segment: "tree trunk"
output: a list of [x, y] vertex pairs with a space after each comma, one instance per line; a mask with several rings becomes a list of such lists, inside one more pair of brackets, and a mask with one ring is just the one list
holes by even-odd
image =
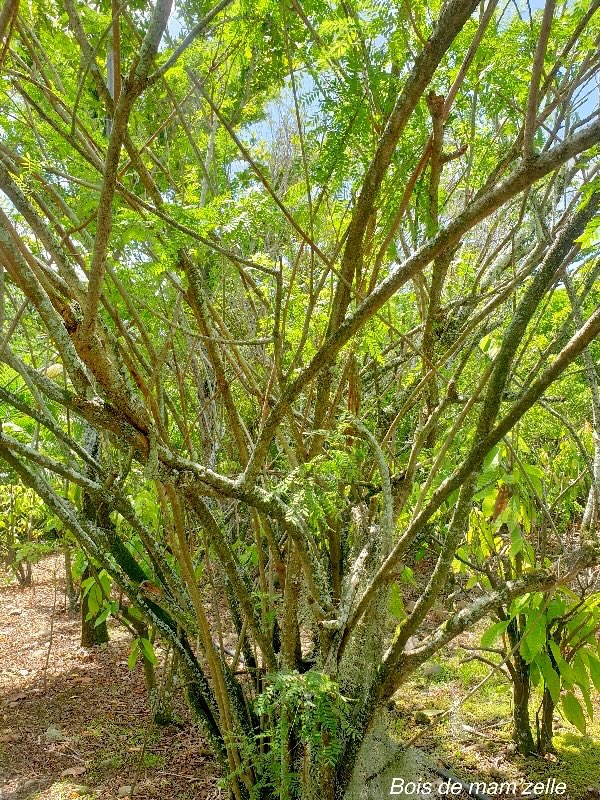
[[24, 559], [18, 563], [15, 562], [13, 554], [13, 569], [18, 581], [19, 585], [23, 587], [30, 587], [32, 584], [32, 568], [31, 563], [28, 559]]
[[538, 731], [538, 745], [537, 750], [540, 755], [545, 755], [554, 751], [553, 740], [553, 716], [555, 705], [548, 689], [546, 688], [543, 695], [542, 706], [541, 721]]
[[517, 653], [515, 659], [515, 672], [513, 682], [513, 739], [517, 747], [518, 752], [525, 755], [535, 752], [535, 747], [531, 730], [529, 710], [530, 684], [529, 667]]

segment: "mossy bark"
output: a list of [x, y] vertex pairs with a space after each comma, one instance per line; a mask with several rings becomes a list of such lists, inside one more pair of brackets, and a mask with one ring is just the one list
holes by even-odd
[[518, 621], [512, 619], [507, 629], [507, 633], [511, 649], [516, 651], [512, 659], [512, 665], [510, 669], [513, 686], [513, 740], [519, 753], [526, 755], [536, 751], [532, 734], [529, 710], [529, 705], [531, 686], [529, 666], [521, 656], [518, 647], [521, 637]]
[[530, 682], [529, 667], [518, 654], [515, 659], [515, 673], [513, 683], [513, 739], [517, 747], [518, 752], [525, 755], [535, 752], [535, 747], [532, 735], [529, 710], [530, 688]]
[[554, 752], [553, 737], [553, 720], [555, 704], [547, 688], [545, 688], [542, 701], [541, 718], [538, 733], [538, 745], [537, 750], [540, 755], [544, 755]]

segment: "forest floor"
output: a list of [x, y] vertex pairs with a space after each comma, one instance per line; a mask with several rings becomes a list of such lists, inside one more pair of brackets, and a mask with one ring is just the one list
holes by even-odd
[[109, 625], [110, 641], [107, 646], [83, 649], [79, 646], [80, 616], [69, 612], [65, 601], [62, 556], [50, 557], [34, 567], [34, 586], [0, 585], [0, 800], [66, 800], [96, 797], [106, 800], [129, 796], [129, 787], [136, 783], [134, 797], [144, 800], [206, 800], [226, 796], [217, 786], [217, 770], [208, 750], [182, 709], [177, 709], [181, 724], [164, 727], [151, 726], [143, 668], [139, 663], [132, 672], [127, 666], [131, 637], [120, 625]]
[[[128, 797], [132, 784], [139, 800], [210, 800], [226, 796], [217, 785], [217, 770], [213, 759], [181, 706], [175, 709], [179, 725], [160, 727], [151, 725], [142, 665], [129, 669], [130, 636], [121, 626], [111, 624], [109, 645], [86, 650], [79, 647], [80, 616], [68, 612], [64, 592], [62, 556], [50, 556], [34, 568], [34, 585], [28, 589], [0, 583], [0, 800], [61, 800]], [[556, 714], [556, 758], [524, 758], [513, 753], [510, 741], [511, 694], [509, 685], [498, 674], [470, 695], [490, 669], [478, 661], [466, 661], [469, 653], [458, 646], [423, 667], [393, 700], [391, 717], [393, 736], [406, 742], [419, 731], [423, 733], [416, 744], [430, 759], [465, 781], [545, 781], [554, 778], [567, 784], [566, 800], [600, 799], [600, 698], [596, 698], [596, 719], [584, 737]], [[450, 710], [442, 721], [427, 725], [437, 712]], [[479, 636], [472, 634], [458, 643], [472, 644]]]

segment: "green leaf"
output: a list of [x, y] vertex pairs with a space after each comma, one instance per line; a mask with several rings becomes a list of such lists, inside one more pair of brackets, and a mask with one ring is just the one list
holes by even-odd
[[400, 572], [400, 579], [406, 583], [411, 586], [416, 586], [416, 582], [413, 571], [409, 566], [405, 565]]
[[587, 225], [584, 231], [575, 241], [581, 244], [582, 249], [586, 249], [599, 242], [600, 240], [600, 221], [595, 216]]
[[518, 553], [522, 551], [524, 546], [524, 540], [519, 526], [511, 526], [510, 532], [511, 544], [508, 553], [509, 557], [512, 558]]
[[495, 488], [489, 493], [487, 494], [483, 500], [482, 505], [482, 513], [487, 517], [491, 517], [493, 513], [495, 505], [497, 494], [498, 494]]
[[103, 598], [101, 590], [97, 583], [94, 583], [89, 589], [87, 596], [88, 608], [90, 616], [89, 618], [93, 618], [100, 610]]
[[550, 602], [547, 609], [547, 618], [548, 622], [560, 617], [564, 614], [566, 606], [566, 602], [564, 598], [560, 598], [554, 597]]
[[394, 582], [391, 587], [390, 596], [388, 604], [388, 610], [394, 617], [400, 621], [404, 620], [407, 616], [404, 608], [401, 591], [398, 583]]
[[594, 711], [590, 693], [589, 688], [585, 688], [580, 687], [581, 691], [585, 704], [587, 712], [589, 718], [593, 723], [594, 715]]
[[520, 643], [520, 652], [527, 663], [531, 663], [544, 646], [546, 642], [546, 615], [535, 611], [531, 615], [527, 617], [526, 632]]
[[479, 579], [478, 575], [474, 574], [469, 577], [465, 586], [465, 590], [469, 590], [473, 588], [479, 583]]
[[586, 723], [584, 713], [581, 705], [573, 693], [569, 692], [562, 697], [561, 702], [565, 718], [579, 730], [584, 736], [586, 732]]
[[511, 620], [504, 620], [491, 625], [483, 634], [480, 641], [481, 647], [492, 647], [494, 643], [506, 630]]
[[577, 678], [577, 683], [581, 688], [583, 692], [584, 689], [589, 692], [590, 684], [590, 680], [586, 666], [580, 654], [578, 652], [574, 658], [572, 664], [573, 670]]
[[155, 654], [153, 647], [151, 643], [148, 639], [144, 638], [140, 638], [140, 643], [143, 654], [147, 661], [148, 661], [152, 664], [156, 664], [158, 660]]
[[95, 622], [93, 627], [97, 627], [101, 624], [106, 621], [109, 616], [116, 613], [119, 607], [119, 602], [116, 600], [106, 602], [105, 600], [104, 606], [101, 612]]
[[542, 677], [540, 668], [537, 662], [535, 660], [530, 663], [530, 681], [533, 686], [538, 686]]
[[98, 576], [104, 594], [108, 597], [110, 594], [112, 586], [112, 580], [108, 574], [105, 570], [101, 570]]
[[492, 360], [496, 357], [500, 349], [500, 343], [498, 334], [494, 332], [495, 333], [486, 334], [480, 341], [479, 345], [482, 351]]
[[531, 593], [527, 593], [522, 596], [515, 599], [512, 603], [510, 607], [510, 612], [513, 617], [519, 614], [523, 613], [523, 611], [532, 606], [532, 597], [533, 597]]
[[82, 550], [78, 549], [76, 552], [72, 562], [72, 569], [71, 569], [73, 580], [76, 581], [80, 579], [83, 574], [88, 563], [86, 556]]
[[600, 692], [600, 660], [595, 655], [590, 652], [587, 652], [588, 661], [589, 667], [589, 673], [596, 691]]
[[128, 666], [130, 670], [133, 670], [137, 662], [140, 650], [139, 647], [139, 639], [135, 638], [133, 641], [130, 653], [128, 660]]
[[538, 661], [544, 680], [545, 685], [549, 692], [552, 699], [555, 704], [559, 703], [560, 695], [560, 675], [555, 671], [550, 658], [547, 653], [543, 653], [540, 657]]
[[94, 623], [94, 627], [97, 627], [107, 620], [108, 616], [110, 615], [112, 610], [109, 604], [105, 606], [105, 607], [96, 619]]
[[564, 660], [559, 647], [552, 639], [549, 644], [560, 673], [565, 682], [571, 685], [577, 684], [577, 677], [571, 666]]

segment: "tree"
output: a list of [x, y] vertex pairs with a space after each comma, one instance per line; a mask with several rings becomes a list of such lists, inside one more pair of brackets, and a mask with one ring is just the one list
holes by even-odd
[[43, 520], [41, 504], [35, 494], [20, 484], [14, 475], [9, 472], [2, 475], [2, 501], [0, 507], [2, 511], [2, 520], [0, 524], [0, 549], [3, 565], [12, 572], [21, 586], [30, 586], [32, 582], [32, 564], [49, 552], [48, 543], [39, 539], [41, 524]]
[[[508, 442], [517, 457], [552, 426], [577, 442], [589, 411], [589, 386], [571, 366], [593, 348], [600, 324], [596, 297], [599, 115], [594, 105], [599, 2], [547, 3], [531, 20], [521, 8], [471, 0], [409, 4], [222, 1], [211, 9], [181, 2], [169, 32], [170, 1], [89, 6], [63, 0], [25, 8], [6, 0], [0, 19], [3, 40], [0, 247], [3, 281], [0, 401], [17, 415], [24, 434], [1, 431], [0, 456], [43, 501], [177, 654], [190, 707], [221, 763], [234, 796], [340, 797], [348, 786], [361, 742], [390, 699], [416, 669], [464, 631], [525, 594], [548, 593], [599, 561], [593, 523], [577, 539], [522, 533], [537, 557], [515, 573], [467, 584], [468, 602], [436, 627], [430, 612], [451, 593], [453, 569], [482, 499], [477, 496], [498, 447]], [[404, 610], [403, 593], [424, 548], [436, 561], [410, 614]], [[59, 477], [111, 511], [109, 520], [87, 514], [80, 499], [61, 494]], [[556, 421], [546, 393], [550, 386], [576, 406], [577, 415]], [[84, 425], [100, 432], [103, 463], [81, 444]], [[553, 308], [563, 285], [571, 285], [572, 305]], [[265, 119], [274, 127], [260, 138]]]

